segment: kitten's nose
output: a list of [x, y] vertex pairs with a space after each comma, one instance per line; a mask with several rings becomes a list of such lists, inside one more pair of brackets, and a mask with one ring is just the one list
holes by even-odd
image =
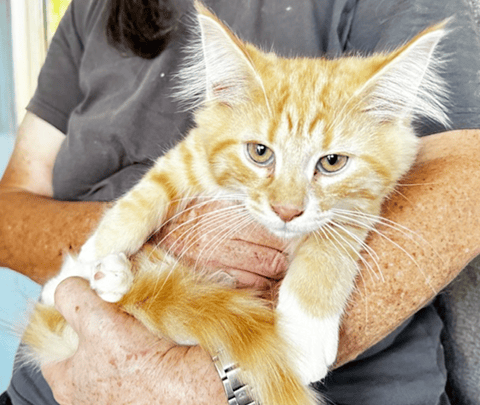
[[285, 222], [289, 222], [303, 214], [304, 210], [303, 208], [300, 208], [296, 206], [282, 205], [272, 205], [271, 207], [274, 212]]

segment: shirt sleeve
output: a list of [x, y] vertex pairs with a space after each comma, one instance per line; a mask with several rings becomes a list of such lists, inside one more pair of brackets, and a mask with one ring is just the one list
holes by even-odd
[[37, 88], [32, 99], [26, 109], [53, 125], [65, 134], [67, 130], [69, 117], [74, 108], [79, 104], [82, 98], [82, 92], [79, 85], [79, 69], [84, 49], [82, 36], [83, 27], [79, 26], [83, 19], [81, 15], [85, 8], [81, 6], [81, 1], [73, 0], [62, 19], [49, 47], [46, 59], [39, 75]]

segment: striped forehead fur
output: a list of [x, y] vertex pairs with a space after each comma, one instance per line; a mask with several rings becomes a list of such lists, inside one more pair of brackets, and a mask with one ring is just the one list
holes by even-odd
[[[220, 102], [233, 105], [247, 104], [256, 99], [249, 93], [258, 89], [263, 93], [270, 117], [274, 117], [275, 113], [269, 105], [275, 95], [270, 92], [275, 89], [278, 97], [278, 82], [288, 80], [290, 91], [307, 84], [325, 83], [325, 75], [329, 75], [333, 82], [328, 89], [338, 93], [351, 93], [364, 106], [364, 110], [370, 112], [370, 116], [378, 121], [388, 121], [421, 116], [448, 126], [445, 104], [447, 93], [445, 84], [438, 72], [444, 62], [435, 51], [437, 44], [446, 33], [444, 22], [417, 36], [416, 40], [394, 53], [392, 58], [385, 55], [376, 55], [378, 65], [384, 65], [362, 84], [358, 77], [363, 77], [365, 73], [351, 68], [365, 69], [365, 58], [349, 57], [334, 61], [279, 58], [270, 54], [265, 54], [249, 45], [243, 43], [206, 9], [196, 3], [199, 14], [193, 29], [195, 31], [187, 51], [186, 63], [179, 75], [181, 84], [175, 96], [187, 106], [193, 108], [209, 102]], [[352, 70], [346, 74], [358, 76], [354, 81], [345, 82], [342, 89], [341, 76], [336, 70], [344, 62]], [[284, 73], [282, 69], [290, 70], [296, 79], [296, 83]], [[302, 76], [295, 74], [295, 70], [302, 70], [306, 75]], [[347, 89], [353, 85], [359, 88]], [[270, 77], [278, 73], [280, 77]], [[308, 101], [316, 103], [318, 99]]]

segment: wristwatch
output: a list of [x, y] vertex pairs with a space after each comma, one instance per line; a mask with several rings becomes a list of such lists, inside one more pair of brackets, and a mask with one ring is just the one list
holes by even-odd
[[212, 359], [222, 381], [228, 400], [229, 405], [260, 405], [258, 402], [254, 401], [251, 395], [251, 390], [247, 385], [242, 383], [240, 379], [240, 369], [234, 362], [223, 362], [217, 354]]

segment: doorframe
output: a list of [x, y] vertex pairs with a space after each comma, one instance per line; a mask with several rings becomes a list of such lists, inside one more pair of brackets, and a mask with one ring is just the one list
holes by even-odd
[[46, 5], [45, 0], [6, 0], [10, 2], [12, 29], [12, 48], [15, 96], [15, 101], [16, 119], [17, 125], [21, 122], [25, 113], [25, 108], [33, 95], [37, 85], [38, 74], [46, 56], [47, 46]]

